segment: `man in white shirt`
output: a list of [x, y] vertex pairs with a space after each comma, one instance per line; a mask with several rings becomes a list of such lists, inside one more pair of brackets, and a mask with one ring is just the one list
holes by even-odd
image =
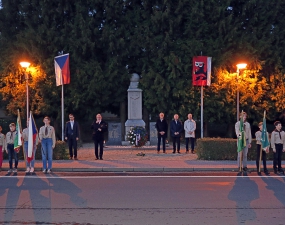
[[195, 138], [196, 122], [193, 120], [192, 115], [193, 114], [188, 114], [188, 118], [184, 123], [185, 136], [186, 144], [186, 153], [189, 153], [189, 149], [188, 144], [190, 139], [191, 147], [191, 153], [194, 154], [194, 148]]

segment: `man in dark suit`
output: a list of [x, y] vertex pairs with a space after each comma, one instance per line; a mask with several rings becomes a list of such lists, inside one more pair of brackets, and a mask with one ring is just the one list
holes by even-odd
[[[69, 119], [71, 120], [66, 123], [65, 132], [65, 140], [67, 140], [69, 148], [70, 159], [73, 159], [73, 155], [74, 157], [75, 160], [79, 159], [77, 157], [77, 142], [79, 139], [79, 127], [78, 122], [77, 122], [73, 119], [75, 118], [73, 114], [69, 114]], [[74, 154], [73, 154], [72, 147], [74, 150]]]
[[180, 122], [178, 114], [177, 114], [174, 115], [174, 120], [171, 121], [170, 126], [170, 132], [173, 142], [173, 153], [175, 153], [176, 151], [176, 144], [177, 142], [177, 153], [180, 153], [180, 140], [181, 134], [183, 130], [183, 126], [181, 120]]
[[[95, 120], [91, 126], [91, 128], [93, 131], [92, 136], [93, 134], [93, 139], [95, 147], [95, 155], [97, 161], [100, 157], [100, 160], [103, 160], [103, 148], [104, 136], [104, 132], [108, 130], [107, 129], [108, 127], [106, 122], [102, 120], [102, 118], [101, 114], [97, 114], [96, 117], [96, 122]], [[100, 145], [100, 152], [98, 155], [98, 145]]]
[[157, 148], [157, 153], [161, 152], [160, 151], [160, 147], [161, 141], [162, 138], [163, 152], [164, 153], [166, 153], [165, 143], [167, 135], [168, 126], [167, 122], [164, 118], [164, 113], [160, 113], [159, 115], [159, 119], [157, 119], [155, 126], [157, 130], [158, 141]]

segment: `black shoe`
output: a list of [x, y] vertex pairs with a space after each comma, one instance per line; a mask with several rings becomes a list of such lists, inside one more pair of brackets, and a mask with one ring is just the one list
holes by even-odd
[[181, 154], [179, 150], [177, 153], [180, 154]]
[[280, 169], [278, 169], [278, 171], [280, 174], [284, 174], [284, 172], [282, 168]]
[[247, 169], [249, 168], [245, 167], [244, 166], [243, 171], [247, 172], [249, 170]]
[[174, 154], [175, 154], [175, 151], [171, 152]]
[[257, 175], [260, 176], [261, 176], [261, 172], [257, 172]]
[[194, 150], [190, 152], [193, 154], [195, 154]]
[[74, 159], [72, 158], [74, 157], [69, 157], [70, 160]]
[[164, 154], [167, 154], [166, 151], [163, 151]]
[[278, 173], [277, 170], [274, 170], [274, 174], [277, 174]]
[[76, 157], [74, 157], [74, 160], [78, 160], [78, 158]]
[[269, 175], [271, 173], [267, 170], [264, 171], [265, 175]]
[[95, 160], [99, 160], [100, 159], [96, 157]]
[[100, 158], [100, 160], [103, 160], [103, 158]]

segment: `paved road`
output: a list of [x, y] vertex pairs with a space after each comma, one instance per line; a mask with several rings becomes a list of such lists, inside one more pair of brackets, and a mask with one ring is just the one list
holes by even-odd
[[56, 174], [49, 175], [21, 176], [22, 175], [8, 177], [4, 176], [0, 177], [0, 224], [100, 224], [117, 225], [121, 224], [128, 225], [167, 224], [212, 224], [285, 224], [285, 176], [275, 176], [262, 177], [254, 176], [238, 176], [232, 173], [218, 173], [214, 176], [205, 176], [196, 172], [193, 177], [188, 174], [174, 174], [161, 176], [157, 174], [134, 176], [130, 174], [126, 176], [95, 176], [91, 174], [87, 176], [70, 176], [64, 173]]

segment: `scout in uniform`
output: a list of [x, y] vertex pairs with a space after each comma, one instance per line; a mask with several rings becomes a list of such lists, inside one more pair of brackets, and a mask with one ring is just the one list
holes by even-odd
[[[260, 122], [259, 125], [258, 124], [260, 130], [255, 133], [257, 149], [256, 150], [256, 163], [257, 171], [258, 175], [260, 175], [259, 168], [260, 160], [261, 142], [262, 134], [262, 130], [263, 122]], [[270, 174], [268, 170], [267, 171], [266, 160], [266, 153], [269, 153], [269, 147], [265, 149], [262, 149], [262, 156], [263, 166], [263, 170], [266, 175], [268, 175]], [[269, 141], [268, 131], [267, 134], [266, 134]]]
[[276, 121], [274, 124], [275, 126], [275, 130], [272, 132], [271, 137], [271, 146], [273, 150], [274, 154], [273, 166], [274, 172], [275, 174], [279, 173], [283, 173], [284, 175], [284, 172], [281, 166], [282, 154], [285, 150], [285, 132], [281, 130], [282, 126], [280, 121]]
[[[247, 160], [248, 148], [251, 148], [252, 135], [251, 134], [251, 128], [250, 124], [246, 121], [247, 115], [244, 111], [241, 115], [242, 117], [243, 115], [244, 125], [245, 134], [246, 142], [246, 146], [242, 151], [238, 152], [238, 157], [237, 159], [238, 167], [240, 167], [240, 163], [241, 153], [243, 157], [242, 159], [243, 171], [245, 171], [245, 173], [248, 169], [247, 168]], [[240, 129], [240, 121], [238, 121], [235, 125], [235, 131], [238, 138], [240, 134], [239, 127]]]
[[[13, 173], [17, 173], [18, 159], [18, 154], [15, 150], [14, 152], [14, 141], [16, 137], [16, 133], [17, 133], [15, 129], [16, 129], [15, 123], [11, 123], [9, 126], [10, 130], [6, 135], [6, 149], [8, 153], [9, 163], [9, 168], [8, 173], [15, 172]], [[12, 157], [13, 159], [13, 154], [14, 156], [15, 164], [13, 170], [12, 164], [13, 166]]]
[[25, 172], [28, 173], [33, 173], [34, 171], [35, 157], [36, 147], [38, 143], [38, 134], [35, 141], [35, 142], [33, 146], [33, 158], [29, 163], [28, 160], [28, 144], [29, 134], [29, 130], [28, 128], [29, 122], [27, 122], [27, 128], [24, 129], [22, 133], [22, 137], [24, 142], [23, 148], [24, 147], [25, 154], [26, 158], [26, 162], [27, 168]]
[[[0, 125], [0, 171], [2, 170], [3, 154], [3, 153], [5, 149], [5, 136], [2, 132], [2, 128]], [[7, 150], [6, 151], [7, 153]]]
[[42, 155], [43, 169], [43, 173], [51, 173], [52, 165], [53, 150], [55, 146], [56, 140], [55, 136], [55, 132], [54, 127], [50, 125], [50, 118], [46, 116], [43, 121], [46, 124], [40, 128], [39, 135], [39, 141], [41, 142], [42, 148]]

